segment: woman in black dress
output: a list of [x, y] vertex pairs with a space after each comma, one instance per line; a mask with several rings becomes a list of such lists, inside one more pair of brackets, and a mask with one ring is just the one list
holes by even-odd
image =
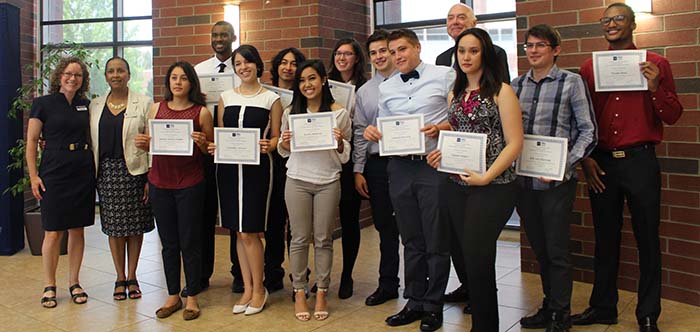
[[[79, 274], [84, 252], [84, 227], [94, 224], [95, 180], [95, 171], [92, 152], [88, 144], [89, 118], [88, 110], [89, 100], [84, 97], [89, 88], [89, 73], [87, 67], [79, 58], [71, 57], [61, 60], [51, 75], [49, 95], [36, 98], [33, 102], [27, 132], [26, 156], [33, 196], [40, 201], [43, 227], [45, 232], [42, 248], [42, 258], [45, 288], [41, 303], [46, 308], [56, 307], [56, 271], [58, 262], [62, 232], [68, 229], [69, 289], [73, 303], [84, 304], [88, 297], [79, 284]], [[37, 168], [38, 141], [41, 136], [46, 143], [42, 158], [41, 166]]]
[[[105, 63], [105, 78], [110, 87], [110, 92], [93, 100], [90, 105], [90, 122], [91, 144], [94, 155], [97, 172], [97, 189], [100, 201], [100, 216], [103, 233], [109, 236], [109, 244], [117, 275], [113, 296], [114, 300], [121, 301], [127, 298], [136, 299], [141, 298], [141, 292], [135, 275], [143, 240], [143, 234], [154, 229], [154, 220], [148, 200], [147, 174], [148, 168], [148, 153], [135, 147], [134, 138], [136, 134], [144, 133], [146, 129], [149, 109], [152, 103], [151, 98], [129, 90], [130, 69], [127, 61], [120, 57], [113, 57]], [[125, 259], [128, 251], [128, 275], [125, 271]]]

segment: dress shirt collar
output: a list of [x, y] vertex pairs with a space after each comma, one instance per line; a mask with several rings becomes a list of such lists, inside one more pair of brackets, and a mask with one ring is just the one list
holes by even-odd
[[[551, 80], [555, 80], [559, 75], [560, 71], [557, 65], [555, 64], [554, 64], [547, 75], [541, 79], [543, 80], [548, 78]], [[527, 72], [526, 77], [534, 83], [538, 83], [534, 76], [534, 68], [532, 68]]]

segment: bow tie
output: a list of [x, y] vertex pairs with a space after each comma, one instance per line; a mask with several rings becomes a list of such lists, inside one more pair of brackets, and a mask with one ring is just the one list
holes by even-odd
[[405, 74], [400, 74], [401, 78], [404, 81], [402, 82], [406, 82], [410, 79], [413, 78], [417, 79], [420, 77], [419, 73], [415, 70]]

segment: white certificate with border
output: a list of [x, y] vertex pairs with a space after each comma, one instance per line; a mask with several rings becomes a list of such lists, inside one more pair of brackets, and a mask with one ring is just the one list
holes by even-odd
[[417, 114], [415, 115], [406, 115], [383, 117], [377, 117], [377, 127], [382, 136], [379, 142], [379, 148], [380, 156], [404, 155], [413, 154], [425, 154], [425, 134], [419, 130], [424, 127], [424, 118], [423, 114]]
[[260, 165], [260, 147], [259, 143], [260, 137], [260, 130], [256, 128], [214, 128], [214, 141], [216, 146], [214, 159], [214, 163], [256, 165]]
[[631, 91], [648, 90], [648, 83], [641, 70], [639, 64], [646, 61], [646, 50], [615, 50], [613, 51], [601, 51], [592, 53], [592, 59], [596, 92], [615, 91]]
[[333, 80], [328, 80], [329, 87], [335, 102], [341, 105], [350, 113], [354, 107], [355, 93], [355, 85], [341, 82]]
[[193, 121], [180, 119], [149, 119], [149, 132], [151, 137], [150, 146], [150, 154], [153, 155], [192, 156], [194, 151], [194, 144], [191, 135], [194, 130]]
[[284, 89], [270, 85], [266, 84], [262, 84], [263, 87], [275, 93], [280, 96], [280, 101], [282, 108], [282, 109], [286, 109], [287, 107], [291, 105], [293, 98], [293, 91], [291, 90]]
[[566, 170], [568, 151], [568, 139], [557, 137], [533, 135], [524, 135], [523, 149], [520, 156], [516, 162], [516, 174], [524, 176], [549, 179], [559, 181], [563, 180]]
[[296, 152], [338, 149], [338, 142], [336, 141], [333, 129], [336, 127], [336, 120], [334, 112], [320, 112], [316, 113], [310, 113], [289, 115], [289, 129], [292, 133], [290, 145], [290, 152]]
[[480, 174], [486, 173], [486, 155], [487, 135], [479, 133], [471, 133], [452, 131], [440, 131], [438, 141], [438, 148], [441, 153], [441, 159], [438, 167], [438, 171], [449, 173], [467, 175], [465, 168]]
[[227, 90], [235, 88], [235, 73], [213, 73], [211, 74], [198, 74], [202, 93], [206, 94], [206, 104], [218, 103], [221, 93]]

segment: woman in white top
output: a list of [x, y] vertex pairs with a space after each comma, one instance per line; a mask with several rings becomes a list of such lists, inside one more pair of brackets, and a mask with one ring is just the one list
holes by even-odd
[[[306, 300], [307, 287], [306, 272], [308, 265], [308, 245], [313, 235], [314, 255], [318, 291], [316, 297], [314, 319], [323, 320], [328, 317], [327, 295], [333, 256], [332, 233], [335, 217], [335, 211], [340, 199], [340, 175], [342, 164], [348, 160], [350, 155], [350, 144], [346, 138], [351, 136], [351, 123], [348, 112], [339, 105], [334, 103], [327, 81], [327, 75], [321, 60], [312, 60], [299, 64], [295, 75], [294, 94], [292, 105], [284, 111], [282, 121], [282, 138], [278, 144], [278, 150], [281, 156], [285, 157], [289, 156], [285, 197], [289, 214], [292, 237], [290, 248], [290, 268], [292, 272], [296, 318], [302, 321], [307, 321], [311, 318]], [[334, 134], [338, 144], [336, 149], [304, 152], [290, 152], [290, 144], [293, 133], [289, 130], [288, 119], [290, 114], [318, 113], [316, 112], [334, 112], [337, 124]]]

